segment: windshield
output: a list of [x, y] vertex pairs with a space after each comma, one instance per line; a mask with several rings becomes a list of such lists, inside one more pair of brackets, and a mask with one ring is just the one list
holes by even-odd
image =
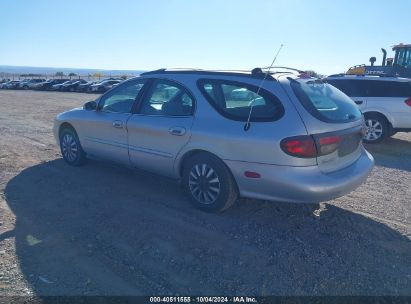
[[290, 78], [291, 82], [291, 86], [294, 92], [306, 110], [318, 119], [326, 122], [337, 123], [343, 123], [357, 120], [361, 118], [361, 112], [353, 101], [345, 94], [333, 86], [320, 80], [301, 80], [303, 79], [296, 80]]
[[406, 68], [411, 68], [411, 49], [401, 48], [403, 49], [398, 49], [397, 54], [397, 60], [396, 64], [397, 64]]

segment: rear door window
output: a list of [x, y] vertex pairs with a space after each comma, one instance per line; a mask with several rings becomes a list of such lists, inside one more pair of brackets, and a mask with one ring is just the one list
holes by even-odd
[[180, 85], [171, 81], [165, 80], [156, 80], [153, 85], [147, 97], [142, 103], [140, 107], [139, 113], [146, 115], [169, 116], [191, 116], [194, 112], [194, 103], [193, 99], [186, 89]]
[[326, 81], [331, 84], [343, 92], [347, 95], [351, 97], [407, 97], [411, 96], [411, 82], [387, 81], [380, 80], [348, 79], [330, 79]]
[[334, 86], [344, 93], [348, 96], [353, 97], [363, 97], [366, 91], [363, 85], [361, 85], [361, 83], [362, 82], [349, 79], [331, 79], [326, 81], [328, 82], [328, 83]]
[[368, 80], [362, 80], [366, 89], [366, 97], [408, 97], [410, 93], [410, 86], [409, 82], [388, 81]]
[[210, 104], [223, 116], [232, 120], [243, 121], [247, 121], [251, 109], [252, 107], [252, 113], [250, 121], [271, 121], [276, 120], [282, 117], [284, 113], [284, 109], [283, 106], [278, 98], [268, 91], [249, 84], [239, 82], [223, 80], [210, 80], [202, 79], [198, 81], [198, 87]]
[[341, 123], [355, 121], [361, 119], [361, 112], [353, 101], [345, 94], [334, 86], [320, 80], [303, 80], [301, 79], [297, 80], [289, 78], [291, 86], [295, 94], [306, 110], [319, 120], [332, 123]]

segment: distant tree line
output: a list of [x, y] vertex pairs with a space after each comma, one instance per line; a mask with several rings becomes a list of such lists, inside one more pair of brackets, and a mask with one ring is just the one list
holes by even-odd
[[39, 74], [30, 73], [28, 74], [22, 74], [19, 76], [24, 77], [40, 77], [43, 75]]
[[307, 71], [303, 71], [308, 74], [312, 77], [319, 78], [323, 78], [326, 76], [321, 74], [320, 74], [313, 70], [305, 70]]
[[[55, 75], [56, 77], [60, 77], [61, 78], [65, 76], [64, 72], [56, 72]], [[69, 73], [68, 75], [70, 78], [78, 76], [76, 73]]]

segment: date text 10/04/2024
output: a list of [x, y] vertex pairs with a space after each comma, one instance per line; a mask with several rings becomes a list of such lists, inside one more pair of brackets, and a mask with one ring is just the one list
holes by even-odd
[[229, 297], [221, 296], [223, 297], [207, 296], [200, 296], [196, 297], [188, 296], [190, 297], [178, 296], [170, 296], [168, 297], [150, 297], [150, 303], [257, 303], [257, 299], [253, 297], [239, 296], [233, 297]]

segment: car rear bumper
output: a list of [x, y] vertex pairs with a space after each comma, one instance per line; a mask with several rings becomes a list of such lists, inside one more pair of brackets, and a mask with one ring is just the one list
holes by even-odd
[[[330, 200], [344, 195], [354, 190], [366, 180], [370, 173], [374, 165], [374, 159], [363, 147], [360, 157], [352, 164], [342, 169], [329, 173], [324, 173], [319, 170], [318, 166], [298, 167], [272, 165], [233, 161], [225, 161], [233, 174], [238, 186], [241, 196], [259, 199], [287, 202], [304, 203], [313, 203]], [[247, 178], [243, 173], [247, 171], [256, 172], [260, 174], [261, 178]]]

